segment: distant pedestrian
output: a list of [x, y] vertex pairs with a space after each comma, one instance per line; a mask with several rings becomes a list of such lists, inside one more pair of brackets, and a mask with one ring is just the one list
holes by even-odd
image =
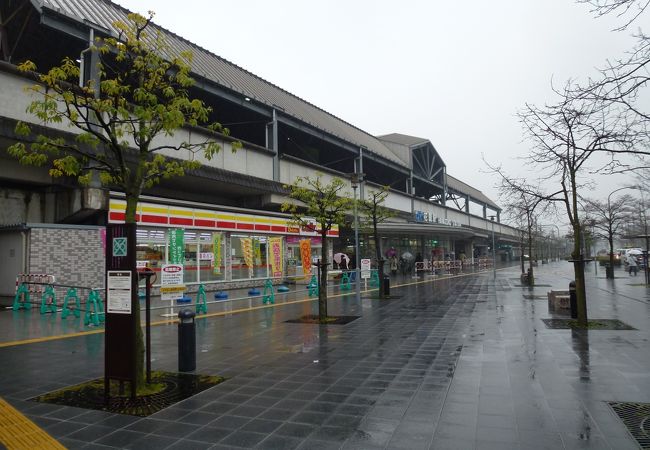
[[633, 272], [636, 277], [638, 268], [636, 259], [634, 255], [630, 254], [628, 254], [626, 262], [628, 263], [629, 276], [630, 275], [631, 276]]
[[390, 260], [390, 270], [392, 275], [396, 275], [397, 274], [398, 266], [398, 261], [396, 256], [394, 255], [393, 255]]

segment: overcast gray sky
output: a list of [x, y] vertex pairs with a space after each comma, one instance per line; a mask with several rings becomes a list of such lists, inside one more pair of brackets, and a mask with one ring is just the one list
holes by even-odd
[[[427, 138], [433, 143], [447, 165], [448, 173], [477, 188], [497, 201], [496, 178], [485, 173], [482, 153], [491, 163], [501, 163], [510, 173], [521, 173], [521, 161], [515, 160], [529, 151], [515, 114], [526, 102], [541, 104], [552, 101], [551, 82], [561, 85], [568, 78], [586, 79], [609, 58], [621, 57], [635, 43], [630, 31], [611, 32], [619, 22], [615, 17], [596, 19], [589, 12], [589, 7], [570, 0], [468, 0], [464, 1], [416, 0], [331, 0], [318, 2], [301, 0], [249, 0], [245, 1], [191, 0], [116, 0], [124, 7], [142, 13], [154, 10], [156, 23], [374, 135], [396, 132]], [[602, 198], [625, 182], [621, 177], [608, 177], [593, 194]]]

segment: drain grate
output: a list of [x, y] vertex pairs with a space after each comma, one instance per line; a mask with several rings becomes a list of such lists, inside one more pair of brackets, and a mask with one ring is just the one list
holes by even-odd
[[115, 396], [111, 397], [108, 406], [104, 400], [104, 379], [102, 378], [38, 396], [30, 400], [41, 402], [97, 410], [102, 410], [114, 413], [146, 417], [176, 403], [201, 392], [225, 380], [221, 377], [184, 373], [152, 372], [152, 382], [164, 385], [161, 392], [134, 398]]
[[545, 300], [547, 299], [547, 295], [539, 295], [523, 294], [523, 296], [525, 299], [532, 300], [544, 299]]
[[[636, 330], [636, 329], [621, 321], [616, 319], [589, 319], [587, 329], [592, 330]], [[585, 329], [584, 327], [580, 327], [576, 319], [541, 319], [548, 329]]]
[[609, 405], [623, 422], [628, 430], [639, 444], [642, 449], [650, 449], [650, 403], [616, 402], [608, 402]]
[[[325, 325], [344, 325], [349, 323], [359, 318], [361, 316], [328, 316], [326, 320]], [[285, 323], [292, 323], [315, 324], [321, 324], [319, 320], [319, 316], [315, 315], [308, 315], [295, 319], [286, 320]]]

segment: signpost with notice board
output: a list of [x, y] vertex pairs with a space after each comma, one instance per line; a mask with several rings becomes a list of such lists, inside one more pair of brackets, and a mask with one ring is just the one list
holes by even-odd
[[362, 258], [360, 261], [360, 270], [361, 268], [360, 277], [363, 281], [364, 279], [364, 289], [367, 289], [367, 283], [369, 278], [370, 280], [371, 276], [371, 260], [368, 258]]
[[136, 328], [139, 324], [137, 288], [138, 277], [136, 270], [136, 224], [108, 224], [106, 235], [106, 276], [105, 280], [106, 292], [105, 337], [105, 374], [104, 378], [105, 390], [105, 403], [109, 398], [111, 380], [126, 381], [131, 383], [131, 397], [135, 398], [137, 370]]
[[176, 300], [183, 297], [186, 288], [183, 282], [184, 272], [184, 268], [182, 264], [167, 264], [162, 266], [161, 273], [161, 285], [160, 292], [162, 301], [170, 301], [170, 312], [162, 315], [165, 317], [170, 317], [174, 316], [173, 304]]

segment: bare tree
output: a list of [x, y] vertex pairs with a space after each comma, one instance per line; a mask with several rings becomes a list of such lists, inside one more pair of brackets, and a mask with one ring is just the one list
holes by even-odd
[[608, 241], [609, 249], [609, 265], [611, 269], [606, 272], [606, 278], [614, 278], [613, 270], [614, 264], [614, 239], [621, 234], [623, 226], [630, 216], [634, 203], [634, 199], [629, 195], [623, 195], [612, 201], [610, 197], [606, 201], [602, 201], [590, 199], [584, 199], [585, 210], [588, 215], [594, 219], [593, 226], [595, 230], [595, 235]]
[[[501, 184], [499, 188], [499, 194], [503, 202], [507, 216], [512, 222], [514, 226], [520, 230], [519, 236], [522, 249], [521, 256], [521, 261], [522, 283], [524, 279], [528, 285], [534, 286], [534, 267], [533, 258], [534, 230], [540, 213], [549, 203], [542, 203], [543, 196], [531, 186], [525, 184], [522, 180], [518, 180], [509, 178], [502, 173], [500, 169], [493, 169], [501, 175]], [[524, 253], [524, 248], [527, 248], [529, 263], [528, 274], [524, 277], [525, 272], [524, 265], [525, 258]]]
[[618, 17], [623, 19], [623, 24], [616, 28], [616, 32], [624, 30], [640, 17], [650, 5], [650, 0], [577, 0], [578, 3], [591, 5], [591, 12], [598, 17], [602, 17], [607, 15], [614, 14]]
[[[610, 115], [615, 114], [627, 123], [629, 139], [634, 139], [634, 145], [627, 152], [638, 156], [637, 160], [623, 163], [614, 168], [618, 171], [633, 171], [650, 167], [650, 162], [647, 157], [650, 153], [650, 112], [645, 101], [650, 85], [650, 37], [640, 29], [635, 34], [637, 43], [624, 57], [607, 61], [604, 67], [599, 70], [599, 74], [583, 86], [576, 86], [570, 93], [573, 98], [583, 101], [591, 102], [594, 108], [598, 108]], [[615, 29], [619, 31], [625, 30], [645, 14], [650, 6], [650, 0], [576, 0], [580, 3], [587, 4], [592, 7], [591, 11], [598, 17], [614, 14], [623, 20], [623, 24]]]
[[[518, 114], [525, 136], [532, 146], [532, 150], [526, 158], [527, 164], [533, 168], [538, 175], [537, 184], [546, 190], [540, 192], [523, 186], [524, 192], [543, 201], [553, 202], [561, 206], [566, 213], [574, 239], [572, 258], [576, 283], [578, 323], [582, 326], [587, 327], [587, 311], [584, 272], [584, 257], [581, 246], [584, 229], [579, 204], [580, 192], [585, 186], [585, 177], [599, 171], [606, 171], [618, 164], [617, 155], [630, 151], [632, 140], [628, 137], [626, 124], [619, 121], [617, 116], [609, 116], [599, 107], [595, 107], [592, 102], [577, 100], [570, 95], [572, 87], [569, 82], [563, 91], [555, 91], [560, 97], [558, 103], [541, 107], [528, 104]], [[598, 155], [606, 155], [610, 158], [606, 162], [599, 161]], [[588, 161], [597, 163], [595, 167], [588, 167]]]

